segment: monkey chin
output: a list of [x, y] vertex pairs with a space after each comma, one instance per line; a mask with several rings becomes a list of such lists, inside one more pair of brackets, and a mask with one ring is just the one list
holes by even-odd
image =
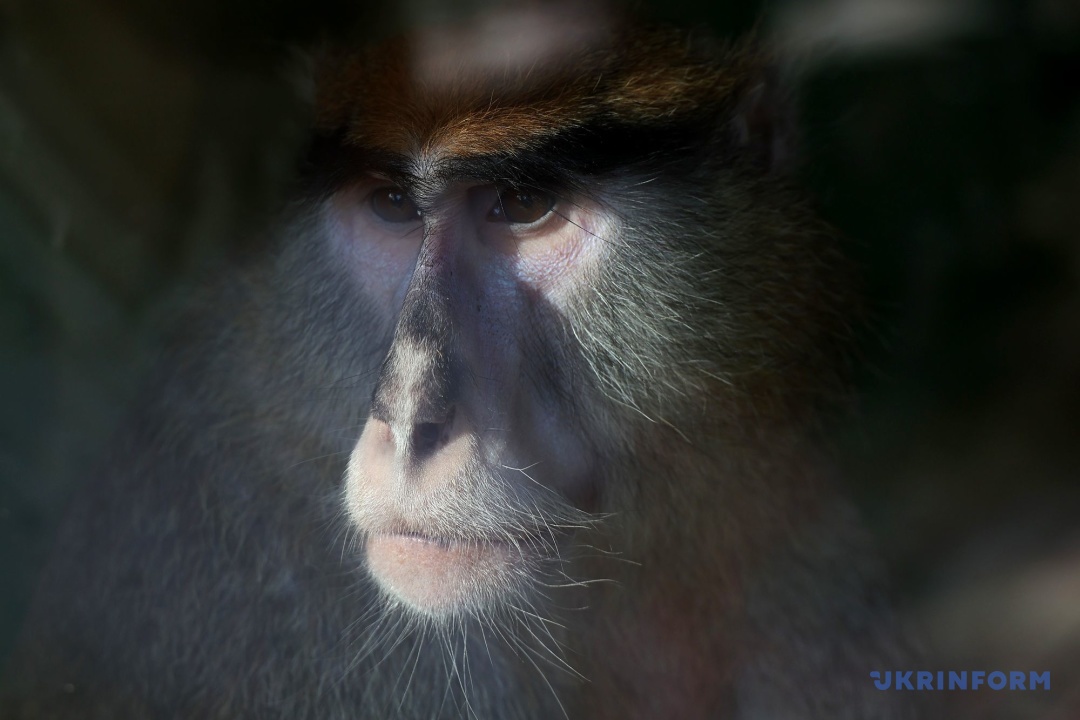
[[524, 546], [517, 546], [503, 540], [478, 541], [448, 540], [410, 533], [373, 533], [367, 537], [366, 552], [368, 569], [380, 587], [391, 599], [416, 612], [435, 620], [489, 611], [507, 596], [516, 594], [515, 587], [528, 572], [530, 551]]

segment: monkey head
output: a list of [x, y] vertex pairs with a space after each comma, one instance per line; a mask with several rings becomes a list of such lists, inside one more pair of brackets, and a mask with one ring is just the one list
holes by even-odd
[[333, 251], [364, 297], [394, 328], [372, 392], [369, 416], [349, 461], [344, 498], [350, 520], [362, 531], [367, 566], [389, 601], [433, 620], [524, 605], [568, 570], [582, 547], [626, 550], [618, 517], [637, 517], [635, 545], [658, 556], [718, 519], [690, 520], [682, 505], [723, 503], [721, 459], [748, 444], [776, 443], [812, 424], [819, 398], [833, 394], [845, 320], [843, 265], [831, 239], [779, 173], [785, 128], [765, 55], [750, 45], [717, 47], [691, 42], [682, 34], [593, 19], [568, 38], [539, 43], [535, 27], [465, 38], [450, 31], [420, 33], [366, 52], [328, 52], [317, 74], [317, 145], [314, 155]]

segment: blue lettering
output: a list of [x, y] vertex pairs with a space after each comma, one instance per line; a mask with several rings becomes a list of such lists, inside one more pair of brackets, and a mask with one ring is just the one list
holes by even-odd
[[1033, 691], [1039, 684], [1043, 684], [1045, 690], [1050, 690], [1050, 671], [1045, 671], [1041, 673], [1037, 673], [1034, 671], [1030, 671], [1030, 679], [1029, 686]]
[[892, 671], [886, 671], [884, 681], [880, 680], [881, 674], [880, 672], [875, 670], [870, 673], [870, 675], [874, 680], [875, 687], [880, 690], [888, 690], [891, 686], [891, 679]]
[[1050, 671], [1034, 672], [987, 670], [959, 671], [896, 670], [892, 671], [883, 671], [873, 670], [869, 674], [877, 689], [882, 690], [892, 689], [917, 691], [940, 690], [976, 690], [985, 686], [995, 691], [1008, 690], [1050, 690], [1051, 684]]

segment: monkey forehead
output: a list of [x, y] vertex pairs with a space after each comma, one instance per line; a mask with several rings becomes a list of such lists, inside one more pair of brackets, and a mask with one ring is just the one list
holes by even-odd
[[655, 126], [680, 122], [688, 115], [717, 115], [748, 75], [747, 65], [759, 62], [748, 46], [721, 51], [695, 46], [673, 30], [639, 28], [598, 16], [572, 30], [563, 22], [556, 33], [541, 16], [521, 18], [514, 32], [505, 32], [508, 23], [487, 23], [475, 28], [428, 31], [399, 38], [363, 51], [330, 50], [318, 61], [316, 73], [316, 128], [322, 135], [337, 135], [349, 146], [400, 156], [438, 158], [494, 155], [533, 150], [561, 134], [592, 127], [598, 130], [612, 126]]

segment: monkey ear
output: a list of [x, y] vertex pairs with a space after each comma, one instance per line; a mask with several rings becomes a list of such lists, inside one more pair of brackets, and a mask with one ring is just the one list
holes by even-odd
[[796, 129], [792, 99], [781, 82], [777, 68], [769, 65], [754, 71], [738, 98], [731, 127], [733, 141], [738, 155], [745, 158], [755, 166], [769, 173], [784, 173], [790, 171], [794, 164], [797, 146]]

